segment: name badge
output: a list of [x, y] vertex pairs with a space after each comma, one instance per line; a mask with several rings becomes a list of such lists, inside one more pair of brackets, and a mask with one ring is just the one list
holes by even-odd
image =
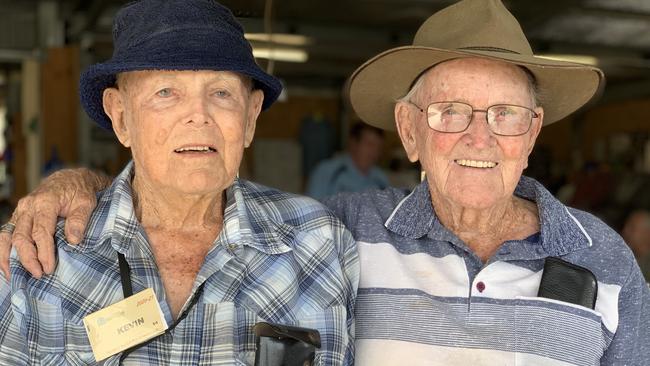
[[96, 361], [100, 361], [110, 356], [162, 334], [168, 327], [153, 290], [149, 288], [98, 311], [86, 316], [83, 320]]

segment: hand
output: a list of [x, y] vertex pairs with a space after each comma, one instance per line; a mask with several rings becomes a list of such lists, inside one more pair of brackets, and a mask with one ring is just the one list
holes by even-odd
[[5, 274], [5, 278], [9, 279], [9, 258], [12, 246], [16, 248], [19, 260], [22, 264], [34, 277], [39, 278], [45, 273], [50, 274], [54, 271], [55, 263], [54, 233], [58, 216], [66, 218], [64, 231], [67, 241], [72, 244], [77, 244], [82, 240], [84, 231], [91, 213], [96, 205], [95, 192], [105, 188], [110, 182], [109, 178], [97, 174], [87, 169], [62, 169], [47, 177], [33, 192], [19, 201], [10, 221], [15, 224], [15, 229], [12, 234], [6, 231], [0, 232], [0, 269]]

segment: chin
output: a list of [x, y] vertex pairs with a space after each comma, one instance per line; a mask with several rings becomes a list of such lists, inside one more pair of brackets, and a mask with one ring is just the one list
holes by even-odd
[[214, 172], [194, 172], [181, 177], [179, 177], [175, 180], [177, 189], [186, 194], [208, 194], [214, 192], [220, 192], [228, 188], [232, 183], [234, 179], [234, 174], [232, 177], [226, 176], [222, 173], [218, 174]]

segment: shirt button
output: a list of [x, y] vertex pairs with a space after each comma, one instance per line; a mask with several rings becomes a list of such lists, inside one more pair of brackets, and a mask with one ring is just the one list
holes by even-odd
[[481, 281], [476, 284], [477, 291], [478, 290], [481, 294], [484, 291], [486, 286], [485, 286], [484, 282]]
[[237, 245], [232, 243], [230, 244], [228, 244], [228, 249], [231, 251], [235, 251], [237, 249]]

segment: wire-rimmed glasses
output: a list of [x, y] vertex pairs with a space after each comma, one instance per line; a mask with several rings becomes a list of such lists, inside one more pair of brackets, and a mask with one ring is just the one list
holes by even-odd
[[499, 104], [490, 106], [485, 110], [475, 109], [467, 103], [451, 101], [443, 101], [429, 104], [426, 111], [414, 103], [408, 102], [427, 115], [427, 121], [430, 128], [436, 131], [446, 133], [456, 133], [465, 131], [471, 122], [472, 118], [474, 112], [484, 112], [486, 115], [486, 120], [490, 129], [494, 134], [504, 136], [517, 136], [522, 135], [528, 132], [532, 123], [533, 118], [538, 118], [540, 115], [530, 108], [522, 106], [506, 104]]

